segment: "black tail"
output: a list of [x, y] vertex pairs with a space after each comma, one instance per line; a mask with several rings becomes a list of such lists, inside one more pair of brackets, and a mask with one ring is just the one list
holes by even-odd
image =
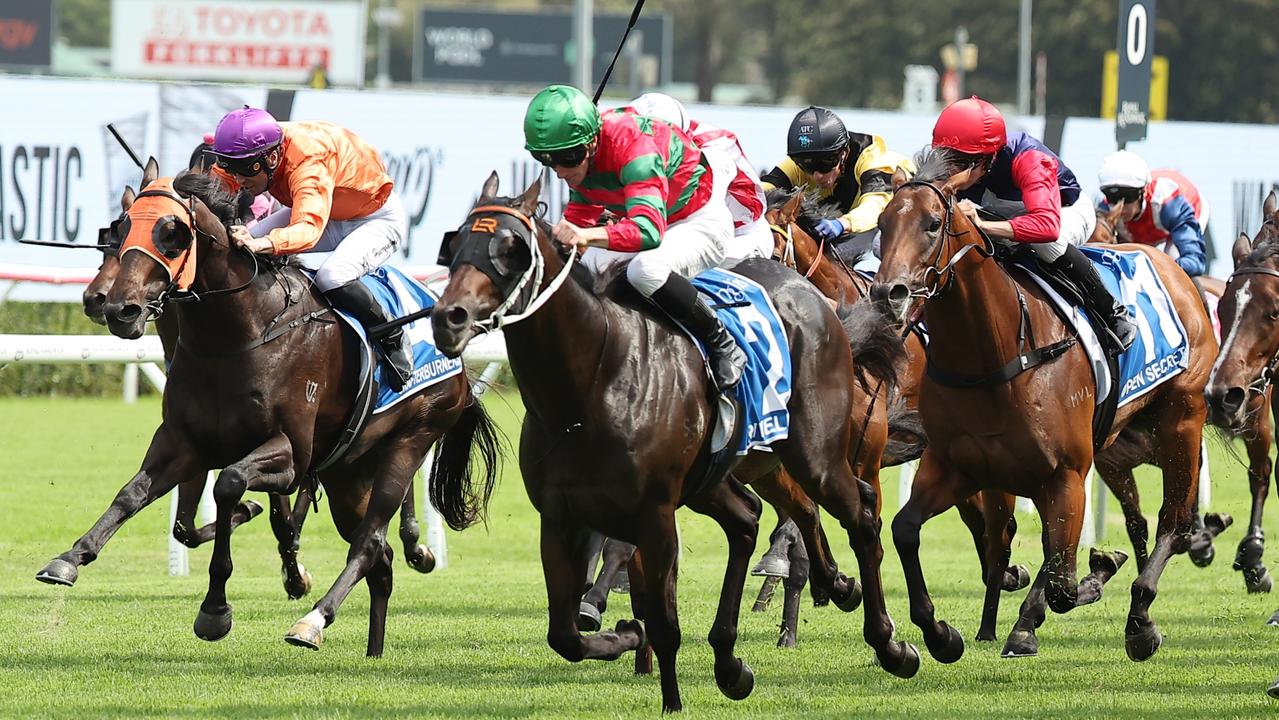
[[[484, 517], [497, 478], [500, 444], [496, 428], [477, 397], [472, 397], [470, 405], [465, 408], [458, 420], [441, 438], [437, 445], [435, 458], [430, 471], [428, 484], [430, 501], [451, 529], [463, 530]], [[475, 483], [472, 474], [473, 449], [477, 451], [485, 466], [482, 483]]]
[[927, 438], [924, 432], [921, 419], [918, 412], [907, 408], [899, 397], [889, 406], [888, 417], [889, 438], [883, 456], [882, 463], [883, 467], [890, 467], [918, 459], [927, 446]]
[[866, 391], [870, 391], [867, 376], [882, 382], [890, 393], [896, 387], [898, 370], [906, 355], [904, 343], [887, 316], [868, 300], [864, 299], [852, 305], [839, 308], [838, 313], [850, 343], [858, 380]]

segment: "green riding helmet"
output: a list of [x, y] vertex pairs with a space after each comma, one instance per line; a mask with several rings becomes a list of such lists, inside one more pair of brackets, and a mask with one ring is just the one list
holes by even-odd
[[530, 102], [524, 119], [525, 149], [531, 152], [550, 152], [584, 145], [592, 139], [601, 127], [601, 118], [597, 108], [590, 98], [575, 87], [564, 85], [551, 85], [539, 92]]

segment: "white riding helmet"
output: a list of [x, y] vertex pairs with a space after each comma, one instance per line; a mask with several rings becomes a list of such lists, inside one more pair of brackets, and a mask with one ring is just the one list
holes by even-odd
[[1127, 150], [1121, 150], [1112, 153], [1103, 158], [1098, 177], [1100, 187], [1104, 189], [1110, 187], [1139, 188], [1145, 188], [1151, 180], [1151, 173], [1148, 165], [1145, 160], [1135, 153]]
[[662, 93], [650, 92], [641, 95], [630, 102], [629, 106], [641, 115], [660, 119], [685, 131], [689, 129], [691, 120], [684, 106], [677, 99]]

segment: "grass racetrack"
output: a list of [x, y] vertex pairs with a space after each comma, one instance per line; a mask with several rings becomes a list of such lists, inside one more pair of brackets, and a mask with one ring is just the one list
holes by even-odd
[[[116, 399], [0, 398], [0, 716], [33, 718], [160, 717], [656, 717], [661, 706], [657, 678], [633, 676], [630, 655], [615, 663], [565, 662], [546, 645], [546, 599], [538, 554], [538, 518], [528, 503], [514, 459], [507, 460], [486, 526], [448, 535], [449, 568], [422, 577], [403, 564], [399, 539], [384, 658], [364, 658], [368, 600], [363, 584], [352, 593], [317, 653], [289, 646], [282, 636], [327, 588], [345, 561], [346, 546], [333, 529], [326, 501], [307, 520], [299, 557], [316, 578], [311, 597], [289, 602], [280, 583], [279, 561], [266, 517], [260, 517], [234, 534], [235, 571], [227, 588], [236, 623], [228, 638], [210, 644], [195, 638], [191, 626], [205, 590], [211, 544], [192, 551], [190, 577], [167, 576], [167, 497], [140, 513], [122, 529], [71, 589], [37, 583], [33, 574], [89, 527], [138, 466], [160, 415], [157, 398], [126, 407]], [[873, 654], [861, 638], [862, 610], [847, 615], [832, 607], [814, 609], [805, 596], [796, 650], [775, 649], [781, 592], [767, 615], [748, 612], [759, 580], [748, 580], [737, 652], [755, 668], [756, 688], [748, 699], [734, 704], [714, 687], [708, 632], [724, 567], [726, 544], [715, 524], [686, 510], [680, 513], [683, 544], [679, 596], [683, 644], [678, 661], [685, 710], [693, 717], [990, 718], [1185, 717], [1274, 717], [1279, 708], [1263, 691], [1279, 671], [1279, 629], [1262, 625], [1279, 604], [1279, 594], [1248, 596], [1231, 563], [1249, 511], [1245, 468], [1216, 446], [1212, 458], [1213, 508], [1233, 514], [1237, 523], [1218, 539], [1216, 561], [1204, 570], [1178, 555], [1164, 575], [1152, 612], [1166, 640], [1157, 656], [1139, 665], [1126, 659], [1122, 632], [1136, 567], [1130, 561], [1110, 583], [1100, 603], [1050, 617], [1040, 631], [1041, 655], [1034, 659], [1002, 660], [997, 656], [1025, 592], [1003, 595], [999, 643], [975, 644], [982, 591], [972, 542], [953, 511], [925, 526], [922, 558], [939, 615], [959, 629], [968, 643], [962, 660], [943, 666], [928, 657], [919, 632], [910, 622], [901, 570], [885, 523], [884, 580], [899, 636], [921, 647], [922, 668], [913, 680], [898, 680], [873, 665]], [[1023, 515], [1012, 559], [1036, 571], [1041, 561], [1037, 518]], [[508, 392], [490, 396], [485, 404], [512, 440], [518, 436], [519, 396]], [[1139, 476], [1152, 532], [1161, 490], [1153, 467]], [[844, 571], [857, 572], [846, 536], [828, 517], [825, 526]], [[1104, 546], [1129, 549], [1117, 504], [1111, 499]], [[897, 508], [896, 471], [884, 474], [886, 518]], [[629, 601], [613, 594], [605, 624], [629, 616]], [[760, 535], [761, 549], [775, 518], [767, 509]], [[1266, 527], [1279, 527], [1273, 502]]]

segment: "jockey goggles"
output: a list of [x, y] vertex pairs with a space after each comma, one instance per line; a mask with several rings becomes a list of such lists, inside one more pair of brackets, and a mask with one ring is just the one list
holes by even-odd
[[242, 177], [254, 177], [268, 168], [265, 156], [254, 156], [239, 158], [220, 156], [216, 156], [216, 165], [229, 174]]
[[579, 165], [586, 159], [587, 151], [587, 145], [581, 145], [565, 149], [552, 151], [533, 151], [532, 155], [537, 161], [548, 168], [561, 167], [575, 167]]
[[1142, 188], [1136, 188], [1117, 186], [1105, 187], [1100, 190], [1110, 205], [1114, 205], [1120, 202], [1133, 203], [1139, 200], [1142, 194]]
[[818, 173], [829, 173], [837, 167], [842, 159], [843, 149], [821, 154], [810, 154], [795, 156], [791, 158], [800, 169], [809, 174]]

